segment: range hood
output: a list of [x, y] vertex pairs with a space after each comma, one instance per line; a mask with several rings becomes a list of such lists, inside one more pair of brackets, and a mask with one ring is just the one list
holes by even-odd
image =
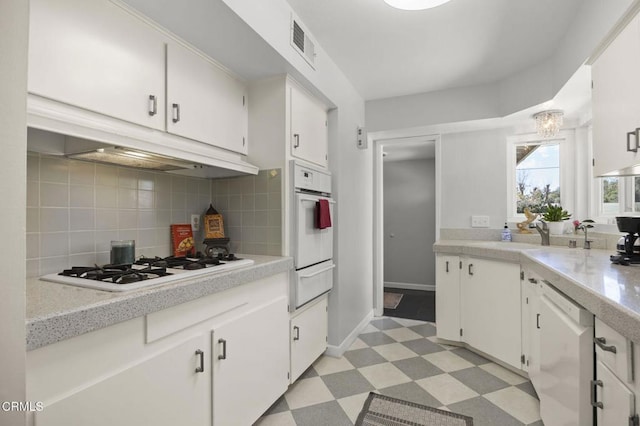
[[48, 155], [61, 156], [74, 159], [161, 171], [195, 177], [212, 178], [251, 174], [257, 175], [259, 168], [245, 160], [243, 155], [200, 142], [130, 123], [34, 95], [29, 93], [27, 100], [28, 150]]

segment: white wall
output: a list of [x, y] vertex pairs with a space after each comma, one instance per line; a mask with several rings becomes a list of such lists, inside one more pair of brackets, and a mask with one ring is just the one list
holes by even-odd
[[[25, 381], [25, 268], [26, 249], [25, 240], [26, 218], [25, 208], [26, 202], [26, 97], [28, 29], [28, 2], [21, 0], [2, 0], [0, 4], [0, 27], [3, 35], [0, 39], [0, 100], [0, 141], [3, 163], [0, 169], [0, 199], [3, 207], [0, 211], [1, 230], [5, 248], [0, 259], [0, 267], [3, 271], [0, 287], [0, 390], [0, 401], [22, 401], [26, 400]], [[11, 413], [0, 411], [0, 425], [25, 425], [24, 413], [15, 412]]]
[[329, 113], [329, 166], [334, 178], [333, 195], [337, 202], [334, 225], [337, 236], [334, 243], [334, 255], [337, 265], [334, 276], [334, 288], [330, 296], [329, 313], [329, 344], [337, 346], [343, 344], [353, 331], [372, 310], [373, 299], [372, 290], [372, 165], [373, 157], [370, 150], [359, 150], [356, 146], [356, 128], [364, 124], [364, 102], [353, 86], [317, 43], [315, 71], [306, 62], [290, 45], [289, 36], [291, 9], [286, 0], [222, 0], [294, 68], [292, 73], [297, 80], [320, 93], [337, 108]]
[[377, 131], [418, 127], [432, 124], [456, 122], [505, 116], [552, 99], [573, 74], [588, 58], [632, 5], [637, 2], [633, 0], [584, 0], [572, 24], [567, 30], [553, 55], [533, 68], [528, 68], [495, 83], [370, 101], [366, 102], [366, 125], [368, 131]]
[[470, 228], [470, 215], [485, 215], [490, 217], [490, 228], [502, 228], [506, 219], [506, 192], [507, 160], [506, 139], [509, 131], [505, 129], [497, 129], [472, 132], [448, 134], [442, 135], [441, 144], [441, 228]]
[[435, 160], [412, 160], [385, 162], [383, 175], [384, 186], [384, 283], [394, 283], [428, 285], [435, 285], [435, 257], [432, 246], [435, 241]]

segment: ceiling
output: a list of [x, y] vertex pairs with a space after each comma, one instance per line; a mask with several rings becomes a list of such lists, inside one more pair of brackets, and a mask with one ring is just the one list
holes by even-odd
[[364, 98], [368, 100], [420, 93], [499, 81], [521, 71], [550, 57], [577, 13], [582, 0], [453, 0], [439, 7], [422, 11], [405, 11], [394, 9], [381, 0], [288, 0], [311, 35], [342, 70]]

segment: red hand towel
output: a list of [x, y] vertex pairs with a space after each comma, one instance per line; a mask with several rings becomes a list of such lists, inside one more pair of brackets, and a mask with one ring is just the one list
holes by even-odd
[[325, 199], [320, 199], [316, 204], [316, 227], [319, 229], [323, 229], [328, 228], [332, 226], [331, 220], [330, 211], [329, 201]]

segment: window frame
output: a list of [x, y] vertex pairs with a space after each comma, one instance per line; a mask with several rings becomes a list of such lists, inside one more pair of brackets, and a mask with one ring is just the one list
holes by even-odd
[[516, 145], [543, 143], [544, 144], [559, 143], [560, 190], [562, 207], [571, 213], [575, 211], [575, 175], [576, 171], [575, 144], [575, 135], [573, 131], [562, 130], [556, 137], [545, 139], [534, 133], [530, 133], [511, 136], [507, 138], [507, 218], [508, 222], [520, 222], [526, 219], [523, 213], [517, 213], [516, 190], [516, 179], [517, 175], [516, 170]]

